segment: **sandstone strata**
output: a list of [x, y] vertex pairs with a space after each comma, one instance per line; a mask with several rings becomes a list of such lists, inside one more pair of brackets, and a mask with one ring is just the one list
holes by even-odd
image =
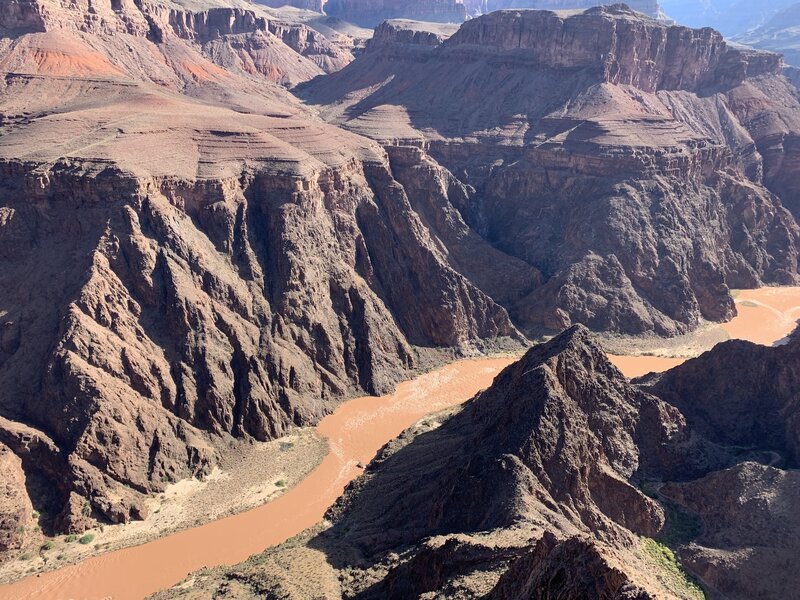
[[[707, 321], [727, 320], [734, 312], [727, 288], [796, 282], [798, 228], [785, 206], [796, 211], [795, 143], [800, 107], [792, 87], [782, 76], [779, 56], [730, 47], [717, 32], [664, 25], [616, 5], [567, 16], [549, 11], [501, 11], [467, 21], [453, 36], [410, 35], [391, 23], [380, 26], [367, 52], [342, 71], [303, 87], [300, 93], [319, 106], [327, 120], [380, 141], [393, 154], [418, 152], [447, 169], [463, 190], [451, 198], [446, 213], [458, 215], [470, 231], [516, 262], [503, 269], [506, 280], [526, 282], [497, 289], [486, 283], [481, 288], [506, 307], [524, 331], [556, 330], [577, 321], [599, 330], [675, 334]], [[541, 274], [536, 280], [523, 273], [521, 263]]]
[[[405, 189], [392, 173], [389, 159], [380, 145], [321, 122], [274, 82], [323, 72], [302, 54], [304, 29], [285, 29], [248, 8], [193, 9], [151, 4], [85, 7], [46, 2], [20, 4], [2, 13], [7, 34], [0, 59], [5, 70], [0, 85], [0, 379], [0, 441], [18, 456], [29, 493], [48, 531], [80, 531], [97, 520], [119, 522], [145, 517], [142, 497], [182, 478], [207, 474], [215, 465], [218, 445], [234, 438], [266, 440], [315, 422], [347, 395], [387, 392], [421, 365], [415, 346], [474, 353], [487, 345], [522, 341], [505, 310], [463, 276], [411, 203], [422, 191]], [[446, 192], [433, 184], [447, 175], [419, 159], [431, 201]], [[493, 251], [483, 241], [468, 238], [455, 244], [455, 255]], [[25, 513], [24, 492], [1, 518], [11, 527]], [[253, 35], [272, 49], [258, 55]], [[22, 478], [9, 466], [10, 481], [19, 488]]]

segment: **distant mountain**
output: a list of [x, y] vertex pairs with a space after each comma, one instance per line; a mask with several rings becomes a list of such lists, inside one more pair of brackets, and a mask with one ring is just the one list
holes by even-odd
[[764, 1], [742, 0], [661, 0], [661, 6], [665, 13], [680, 24], [696, 28], [705, 27], [713, 27], [726, 36], [732, 36], [739, 35], [763, 25], [783, 9], [792, 4], [794, 0], [774, 0]]
[[800, 66], [800, 3], [795, 3], [779, 12], [760, 27], [736, 37], [737, 41], [754, 47], [776, 51], [783, 54], [787, 63], [794, 66]]
[[[617, 4], [619, 0], [462, 0], [469, 14], [474, 16], [496, 10], [518, 8], [561, 10], [590, 8], [595, 6]], [[625, 4], [637, 11], [655, 17], [662, 16], [659, 0], [628, 0]]]

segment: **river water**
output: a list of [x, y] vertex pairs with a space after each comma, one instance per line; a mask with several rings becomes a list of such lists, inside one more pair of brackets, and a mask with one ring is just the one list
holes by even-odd
[[[361, 397], [344, 403], [317, 426], [318, 433], [329, 440], [330, 452], [318, 467], [304, 480], [275, 500], [257, 508], [139, 545], [96, 556], [76, 564], [0, 587], [0, 598], [7, 600], [135, 600], [172, 585], [199, 568], [237, 563], [316, 524], [350, 481], [360, 473], [358, 462], [368, 463], [381, 446], [426, 415], [463, 402], [490, 385], [494, 375], [516, 359], [510, 357], [472, 359], [459, 361], [399, 385], [394, 394], [378, 397]], [[779, 342], [793, 330], [800, 313], [800, 288], [764, 288], [740, 292], [736, 298], [739, 315], [731, 322], [722, 326], [731, 337], [767, 344]], [[664, 371], [686, 359], [645, 356], [616, 356], [611, 359], [630, 378], [652, 371]]]

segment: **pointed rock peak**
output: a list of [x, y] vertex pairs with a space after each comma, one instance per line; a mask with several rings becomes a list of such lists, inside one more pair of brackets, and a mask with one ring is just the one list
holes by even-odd
[[546, 342], [538, 344], [530, 349], [517, 364], [526, 370], [535, 368], [554, 359], [562, 359], [568, 356], [579, 360], [587, 366], [591, 366], [596, 369], [599, 365], [603, 371], [610, 369], [616, 370], [607, 358], [605, 353], [595, 341], [590, 330], [583, 325], [578, 324], [570, 327]]

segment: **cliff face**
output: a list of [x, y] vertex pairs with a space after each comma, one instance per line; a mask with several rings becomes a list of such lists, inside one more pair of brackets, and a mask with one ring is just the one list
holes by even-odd
[[675, 334], [707, 320], [726, 320], [734, 313], [727, 288], [797, 281], [797, 224], [784, 206], [794, 207], [795, 138], [800, 107], [775, 55], [730, 48], [717, 32], [664, 25], [615, 5], [570, 16], [544, 11], [500, 11], [469, 21], [433, 48], [434, 37], [388, 35], [389, 24], [381, 27], [367, 52], [341, 72], [303, 87], [299, 93], [319, 106], [328, 120], [379, 141], [386, 147], [416, 145], [466, 185], [468, 196], [451, 200], [468, 226], [502, 253], [524, 262], [541, 273], [543, 279], [501, 299], [488, 289], [525, 331], [557, 330], [577, 321], [602, 330]]
[[323, 8], [327, 14], [366, 27], [373, 27], [385, 20], [399, 18], [446, 23], [462, 23], [466, 18], [466, 10], [463, 4], [455, 0], [327, 0]]
[[[576, 326], [544, 344], [534, 347], [456, 414], [436, 423], [417, 424], [383, 449], [328, 514], [329, 527], [315, 530], [239, 565], [195, 574], [190, 581], [157, 597], [203, 598], [233, 588], [239, 598], [254, 598], [280, 589], [291, 598], [305, 598], [301, 587], [292, 585], [300, 573], [313, 573], [331, 597], [378, 599], [476, 597], [497, 600], [611, 598], [703, 598], [703, 591], [681, 572], [687, 568], [708, 591], [735, 598], [782, 597], [797, 587], [797, 518], [791, 508], [799, 478], [780, 467], [773, 441], [754, 432], [753, 437], [707, 438], [705, 425], [711, 414], [729, 412], [715, 401], [729, 389], [724, 373], [706, 370], [705, 386], [696, 398], [665, 386], [709, 365], [722, 364], [737, 347], [735, 343], [722, 344], [708, 354], [648, 382], [630, 383], [611, 365], [585, 329]], [[797, 353], [797, 341], [770, 354], [743, 354], [735, 363], [742, 372], [766, 373], [763, 379], [739, 395], [739, 418], [761, 407], [767, 373]], [[799, 415], [794, 401], [786, 397], [776, 402], [775, 417], [790, 428]], [[683, 558], [680, 564], [670, 559], [672, 551], [657, 545], [652, 536], [671, 546]], [[693, 408], [682, 414], [679, 403]], [[757, 575], [776, 572], [775, 578]]]
[[[445, 204], [447, 172], [412, 155], [404, 157], [406, 169], [419, 168], [426, 190], [407, 189], [393, 176], [391, 158], [376, 144], [323, 123], [257, 69], [251, 73], [229, 54], [237, 36], [265, 35], [273, 53], [300, 65], [306, 60], [278, 39], [279, 25], [239, 8], [185, 13], [164, 7], [86, 12], [80, 21], [76, 7], [46, 4], [24, 7], [41, 17], [44, 31], [19, 32], [1, 47], [0, 61], [8, 70], [0, 85], [0, 388], [0, 442], [19, 458], [30, 495], [47, 528], [78, 532], [97, 519], [118, 522], [144, 516], [143, 496], [182, 478], [207, 474], [217, 461], [217, 445], [235, 438], [271, 440], [297, 425], [312, 425], [347, 395], [385, 392], [419, 366], [414, 345], [475, 352], [487, 344], [522, 341], [506, 312], [458, 271], [444, 243], [425, 225], [415, 203]], [[483, 241], [457, 236], [463, 225], [455, 221], [447, 225], [454, 257], [492, 250]], [[0, 512], [10, 532], [31, 516], [25, 492]], [[9, 464], [9, 486], [18, 483], [18, 465]], [[252, 55], [252, 44], [239, 57]]]
[[[208, 79], [224, 80], [224, 73], [218, 69], [203, 67], [206, 61], [230, 71], [269, 79], [285, 85], [293, 85], [323, 73], [341, 68], [352, 59], [352, 55], [306, 25], [277, 18], [252, 4], [244, 2], [234, 2], [227, 5], [195, 7], [191, 2], [166, 4], [158, 2], [104, 2], [88, 4], [52, 1], [12, 3], [0, 19], [0, 27], [15, 36], [30, 34], [13, 41], [2, 59], [3, 69], [17, 72], [49, 72], [56, 75], [115, 74], [139, 79], [143, 76], [158, 84], [171, 83], [178, 89]], [[156, 43], [157, 54], [151, 51]]]

